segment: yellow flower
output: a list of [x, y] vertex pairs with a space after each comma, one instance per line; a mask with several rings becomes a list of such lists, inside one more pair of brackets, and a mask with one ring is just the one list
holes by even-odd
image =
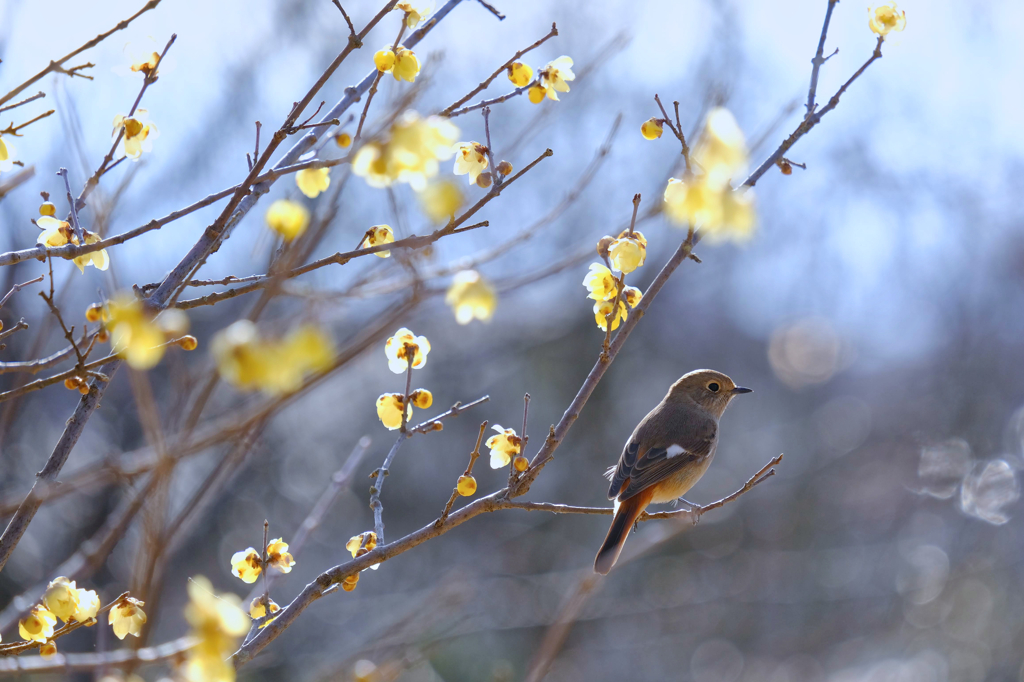
[[[253, 599], [250, 605], [249, 612], [250, 616], [254, 621], [265, 617], [267, 610], [262, 601], [262, 596]], [[271, 613], [275, 613], [280, 610], [280, 606], [271, 599], [269, 599], [269, 608]]]
[[887, 36], [890, 31], [900, 31], [904, 30], [906, 23], [905, 12], [898, 10], [895, 0], [887, 0], [874, 7], [869, 7], [869, 29], [880, 36]]
[[9, 141], [5, 141], [0, 135], [0, 172], [8, 172], [13, 169], [16, 158], [16, 153], [15, 146]]
[[300, 203], [285, 199], [281, 199], [272, 203], [266, 213], [265, 218], [267, 225], [273, 230], [281, 235], [285, 241], [290, 241], [304, 233], [308, 226], [310, 218], [309, 210]]
[[331, 365], [334, 355], [333, 345], [327, 334], [308, 324], [298, 328], [281, 340], [263, 340], [259, 338], [254, 324], [247, 320], [240, 320], [223, 330], [214, 337], [211, 348], [221, 376], [237, 388], [244, 390], [259, 389], [270, 396], [294, 391], [302, 385], [303, 378], [307, 373], [323, 371]]
[[141, 301], [128, 294], [121, 294], [107, 304], [104, 316], [105, 327], [110, 331], [112, 351], [124, 358], [133, 369], [144, 370], [155, 366], [164, 355], [166, 336], [161, 326], [148, 316]]
[[283, 538], [279, 538], [271, 540], [267, 547], [268, 565], [283, 573], [289, 573], [296, 562], [293, 557], [288, 551], [288, 544], [283, 542]]
[[375, 549], [377, 544], [377, 534], [373, 531], [368, 531], [361, 534], [351, 537], [345, 546], [354, 558]]
[[493, 430], [497, 431], [498, 435], [491, 436], [484, 445], [490, 449], [490, 465], [492, 469], [498, 469], [509, 464], [513, 455], [520, 454], [522, 441], [513, 428], [505, 429], [499, 425], [493, 425]]
[[534, 84], [527, 90], [528, 97], [531, 103], [538, 104], [543, 101], [547, 90], [540, 84]]
[[113, 66], [112, 71], [121, 76], [131, 76], [136, 73], [142, 73], [147, 76], [154, 76], [158, 73], [156, 69], [159, 61], [161, 47], [154, 38], [148, 37], [142, 40], [126, 43], [123, 52], [126, 63]]
[[620, 234], [618, 238], [609, 245], [609, 256], [613, 268], [623, 273], [630, 273], [645, 263], [647, 241], [642, 233], [636, 230], [630, 236], [627, 230]]
[[417, 195], [422, 209], [433, 222], [441, 222], [452, 218], [462, 205], [464, 201], [462, 191], [457, 184], [448, 180], [432, 183]]
[[35, 605], [25, 617], [19, 620], [19, 634], [25, 641], [35, 641], [43, 643], [52, 637], [57, 620], [56, 616], [42, 605]]
[[432, 404], [432, 394], [429, 390], [420, 388], [413, 391], [410, 395], [411, 404], [418, 408], [423, 409], [429, 408]]
[[440, 160], [450, 159], [454, 152], [453, 147], [458, 135], [458, 128], [445, 118], [434, 116], [423, 119], [414, 111], [410, 110], [401, 115], [392, 126], [389, 138], [382, 142], [371, 142], [359, 149], [353, 160], [352, 167], [355, 174], [366, 179], [371, 187], [386, 187], [396, 182], [407, 183], [416, 191], [422, 191], [426, 186], [428, 179], [437, 175]]
[[510, 81], [518, 88], [525, 86], [532, 80], [533, 74], [533, 69], [528, 65], [522, 62], [517, 61], [508, 67], [507, 74]]
[[727, 185], [723, 188], [717, 188], [705, 182], [705, 176], [693, 176], [688, 180], [671, 178], [664, 193], [665, 213], [675, 223], [699, 226], [712, 242], [730, 239], [739, 242], [749, 239], [756, 225], [756, 214], [754, 210], [752, 190], [733, 190]]
[[[400, 428], [402, 423], [402, 406], [404, 399], [404, 395], [397, 393], [387, 393], [378, 397], [376, 404], [377, 414], [383, 425], [390, 430], [394, 430]], [[412, 403], [407, 407], [406, 421], [411, 420], [412, 416]]]
[[406, 0], [396, 3], [395, 9], [403, 11], [407, 14], [405, 20], [407, 28], [414, 29], [422, 21], [423, 21], [433, 8], [433, 2], [413, 2]]
[[597, 301], [601, 301], [614, 299], [617, 294], [617, 286], [616, 281], [610, 270], [604, 265], [597, 263], [592, 263], [589, 267], [589, 272], [583, 281], [583, 285], [588, 289], [589, 293], [588, 297]]
[[188, 583], [189, 604], [185, 607], [185, 616], [191, 626], [191, 635], [196, 644], [189, 650], [183, 667], [184, 679], [190, 682], [234, 682], [235, 670], [229, 656], [237, 649], [240, 638], [248, 632], [251, 622], [242, 608], [240, 599], [232, 593], [215, 594], [208, 580], [199, 575]]
[[53, 640], [49, 640], [40, 645], [39, 649], [39, 653], [42, 658], [49, 658], [57, 654], [57, 648], [55, 643]]
[[659, 119], [652, 117], [643, 123], [641, 127], [641, 133], [644, 138], [648, 140], [654, 140], [660, 138], [663, 133], [663, 125]]
[[402, 46], [393, 51], [390, 46], [386, 47], [374, 54], [374, 64], [380, 72], [391, 73], [396, 80], [405, 80], [413, 83], [420, 70], [420, 62], [413, 51]]
[[395, 61], [395, 55], [393, 51], [389, 46], [376, 52], [373, 58], [374, 63], [379, 72], [388, 72], [393, 68]]
[[352, 142], [351, 136], [347, 133], [341, 133], [335, 136], [335, 141], [337, 145], [341, 148], [346, 148], [350, 146]]
[[137, 637], [140, 635], [142, 627], [146, 622], [146, 615], [141, 608], [145, 603], [129, 597], [112, 608], [108, 615], [108, 622], [112, 626], [115, 636], [122, 640], [126, 635], [131, 634]]
[[47, 610], [62, 620], [66, 622], [79, 610], [78, 592], [74, 581], [69, 581], [66, 577], [60, 576], [49, 583], [42, 600]]
[[459, 495], [468, 497], [476, 493], [477, 487], [477, 483], [474, 477], [470, 475], [461, 475], [457, 482], [457, 491]]
[[96, 591], [77, 588], [78, 609], [72, 614], [72, 618], [76, 621], [84, 623], [92, 619], [96, 618], [100, 607], [100, 601]]
[[445, 303], [452, 307], [458, 324], [465, 325], [475, 318], [488, 323], [491, 319], [497, 304], [497, 295], [493, 287], [477, 272], [473, 270], [465, 270], [456, 274], [446, 294]]
[[[363, 240], [360, 245], [360, 248], [367, 248], [379, 245], [392, 243], [395, 241], [393, 231], [387, 224], [373, 226], [367, 230]], [[376, 251], [374, 255], [383, 258], [388, 258], [391, 254], [390, 250]]]
[[[42, 216], [36, 220], [37, 226], [44, 230], [37, 239], [37, 243], [50, 247], [56, 247], [63, 246], [69, 243], [78, 245], [78, 239], [68, 222], [59, 220], [50, 216]], [[105, 271], [109, 266], [109, 258], [105, 249], [101, 249], [72, 259], [83, 274], [86, 266], [91, 264], [98, 269]], [[101, 241], [100, 236], [83, 228], [86, 244], [93, 244]]]
[[125, 156], [137, 161], [143, 152], [152, 152], [152, 140], [158, 137], [159, 133], [155, 124], [149, 121], [147, 109], [138, 109], [131, 118], [120, 114], [114, 118], [112, 135], [115, 139], [123, 130], [122, 145], [122, 151]]
[[319, 169], [305, 169], [296, 173], [296, 183], [300, 191], [309, 198], [316, 198], [319, 194], [327, 189], [330, 185], [329, 168], [321, 168]]
[[260, 554], [251, 546], [245, 550], [234, 553], [231, 559], [232, 574], [246, 583], [254, 583], [262, 572], [262, 563]]
[[[558, 101], [557, 92], [568, 92], [570, 88], [566, 82], [574, 80], [575, 76], [572, 71], [573, 61], [569, 56], [561, 56], [545, 66], [539, 73], [539, 81], [549, 99]], [[533, 101], [533, 94], [531, 90], [531, 101]]]
[[406, 372], [409, 366], [409, 358], [412, 357], [412, 368], [419, 368], [424, 366], [431, 347], [427, 338], [423, 336], [415, 336], [409, 329], [402, 327], [397, 332], [385, 342], [385, 354], [388, 359], [389, 369], [396, 374], [400, 374]]
[[638, 288], [630, 286], [624, 286], [622, 294], [622, 299], [628, 304], [630, 308], [635, 308], [642, 298], [642, 293]]
[[[594, 312], [596, 321], [599, 328], [603, 331], [607, 331], [607, 318], [614, 308], [614, 301], [600, 301], [594, 304]], [[612, 322], [612, 331], [618, 328], [620, 321], [625, 320], [627, 316], [627, 310], [625, 301], [620, 300], [618, 304], [618, 314], [613, 317]]]
[[469, 174], [469, 184], [475, 184], [478, 175], [488, 167], [487, 147], [477, 142], [460, 142], [457, 146], [457, 151], [455, 155], [454, 173], [456, 176]]
[[706, 179], [714, 186], [724, 186], [733, 177], [745, 169], [748, 161], [745, 138], [734, 117], [727, 109], [716, 107], [709, 112], [701, 139], [694, 156], [697, 163], [704, 171]]

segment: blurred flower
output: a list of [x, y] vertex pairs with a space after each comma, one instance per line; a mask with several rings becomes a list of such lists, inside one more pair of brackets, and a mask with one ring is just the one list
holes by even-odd
[[492, 469], [502, 468], [510, 463], [512, 456], [519, 454], [521, 450], [522, 441], [513, 428], [505, 429], [499, 425], [495, 425], [491, 428], [499, 433], [490, 437], [484, 445], [490, 449], [490, 465]]
[[190, 682], [233, 682], [235, 678], [235, 668], [229, 656], [237, 649], [240, 638], [249, 631], [250, 620], [242, 609], [240, 600], [236, 595], [229, 593], [215, 594], [209, 581], [200, 575], [190, 580], [188, 585], [189, 603], [185, 609], [185, 616], [191, 626], [191, 636], [197, 642], [188, 652], [184, 667], [184, 678]]
[[[400, 428], [402, 423], [402, 405], [404, 401], [404, 394], [394, 393], [387, 393], [379, 396], [376, 402], [376, 407], [378, 416], [384, 426], [390, 430], [394, 430]], [[411, 420], [412, 416], [412, 404], [410, 404], [407, 409], [406, 421]]]
[[423, 409], [429, 408], [432, 404], [432, 393], [426, 389], [420, 388], [411, 392], [410, 397], [411, 404], [418, 408]]
[[72, 614], [72, 618], [76, 621], [84, 623], [92, 619], [96, 618], [100, 607], [100, 601], [96, 591], [79, 588], [77, 589], [78, 609]]
[[510, 82], [518, 88], [525, 86], [532, 80], [533, 74], [533, 69], [528, 65], [522, 62], [517, 61], [508, 67], [507, 74]]
[[385, 73], [391, 73], [396, 80], [405, 80], [413, 83], [420, 70], [420, 64], [415, 54], [412, 50], [399, 46], [396, 50], [392, 50], [390, 45], [374, 54], [374, 63], [378, 70]]
[[250, 547], [245, 550], [234, 553], [231, 558], [232, 573], [244, 582], [249, 584], [254, 583], [262, 572], [262, 562], [260, 554], [255, 548]]
[[[392, 243], [395, 241], [393, 231], [387, 224], [373, 226], [367, 230], [363, 240], [360, 245], [360, 248], [367, 248], [384, 244]], [[383, 250], [373, 253], [380, 258], [388, 258], [391, 254], [390, 250]]]
[[137, 109], [132, 117], [121, 115], [114, 117], [112, 137], [116, 138], [123, 130], [122, 149], [124, 155], [136, 161], [140, 158], [143, 152], [152, 152], [152, 140], [157, 138], [159, 134], [157, 127], [149, 120], [148, 111], [144, 109]]
[[592, 263], [589, 267], [589, 271], [582, 283], [588, 289], [589, 293], [588, 297], [597, 301], [602, 301], [614, 299], [617, 294], [617, 283], [615, 278], [606, 266], [598, 263]]
[[[78, 246], [78, 239], [68, 222], [59, 220], [50, 216], [42, 216], [36, 220], [37, 226], [44, 230], [37, 239], [37, 243], [50, 247], [59, 247], [70, 243]], [[72, 259], [83, 274], [87, 265], [92, 265], [103, 272], [109, 268], [109, 258], [105, 249], [101, 249]], [[102, 241], [98, 234], [83, 229], [83, 233], [87, 245]]]
[[534, 104], [538, 104], [543, 101], [546, 93], [546, 89], [538, 83], [530, 87], [527, 92], [530, 102]]
[[389, 365], [389, 369], [396, 374], [400, 374], [408, 370], [410, 356], [412, 359], [412, 368], [419, 368], [425, 365], [427, 356], [431, 349], [428, 339], [423, 336], [416, 336], [405, 327], [398, 329], [395, 334], [386, 341], [385, 352]]
[[730, 111], [721, 107], [716, 107], [708, 113], [703, 132], [693, 158], [703, 170], [705, 175], [715, 187], [723, 186], [735, 175], [745, 170], [748, 162], [747, 149], [743, 133]]
[[965, 513], [994, 525], [1004, 525], [1010, 518], [1005, 508], [1016, 502], [1021, 494], [1013, 467], [1006, 460], [998, 459], [977, 466], [976, 470], [964, 478], [961, 489], [960, 507]]
[[622, 299], [628, 304], [630, 308], [635, 308], [642, 298], [642, 292], [638, 288], [630, 286], [624, 286], [622, 294]]
[[445, 303], [452, 307], [458, 324], [465, 325], [475, 318], [487, 322], [491, 320], [497, 304], [497, 295], [490, 283], [474, 270], [465, 270], [456, 274], [446, 294]]
[[35, 605], [24, 618], [19, 620], [19, 634], [25, 641], [35, 641], [43, 643], [52, 637], [57, 620], [56, 616], [42, 605]]
[[753, 191], [748, 189], [733, 190], [727, 185], [719, 189], [707, 182], [706, 176], [691, 176], [687, 179], [670, 178], [664, 194], [664, 209], [670, 220], [678, 224], [699, 227], [712, 243], [731, 240], [742, 243], [751, 237], [756, 226], [756, 215], [753, 204]]
[[9, 141], [0, 136], [0, 172], [8, 172], [13, 169], [16, 158], [16, 153], [15, 146]]
[[[111, 70], [122, 77], [130, 77], [137, 73], [142, 73], [149, 78], [158, 74], [156, 69], [160, 60], [161, 47], [154, 38], [146, 36], [146, 38], [129, 42], [125, 44], [123, 51], [125, 62], [114, 66]], [[164, 60], [163, 67], [168, 66], [168, 60]], [[166, 71], [165, 67], [160, 70]]]
[[141, 608], [145, 603], [134, 598], [128, 597], [112, 608], [108, 615], [108, 622], [112, 626], [115, 636], [122, 640], [126, 635], [131, 634], [137, 637], [140, 635], [142, 627], [146, 622], [146, 615]]
[[477, 483], [474, 477], [470, 475], [461, 475], [457, 482], [457, 491], [460, 496], [472, 496], [477, 491]]
[[164, 345], [166, 338], [163, 329], [147, 314], [141, 301], [130, 294], [120, 294], [106, 304], [103, 317], [105, 326], [111, 333], [111, 350], [124, 358], [133, 369], [142, 370], [148, 369], [158, 364], [165, 351]]
[[422, 21], [423, 21], [433, 8], [433, 2], [404, 0], [396, 4], [395, 9], [405, 12], [406, 16], [405, 21], [408, 28], [413, 29]]
[[320, 168], [318, 169], [305, 169], [296, 173], [296, 183], [300, 191], [308, 198], [315, 198], [330, 186], [329, 168]]
[[365, 145], [356, 154], [352, 165], [354, 174], [365, 178], [371, 187], [386, 187], [395, 182], [409, 183], [415, 191], [422, 191], [426, 186], [427, 179], [437, 176], [439, 160], [451, 158], [454, 144], [458, 135], [458, 128], [445, 118], [434, 116], [424, 119], [415, 112], [410, 110], [401, 115], [392, 126], [389, 139], [382, 142], [372, 142]]
[[292, 331], [284, 338], [267, 340], [259, 338], [255, 325], [247, 320], [239, 320], [216, 335], [210, 346], [221, 376], [227, 381], [241, 390], [260, 390], [269, 395], [278, 395], [291, 392], [301, 387], [304, 377], [308, 374], [325, 370], [331, 365], [334, 355], [333, 343], [326, 333], [311, 325], [303, 325]]
[[310, 219], [310, 215], [308, 209], [300, 203], [285, 199], [280, 199], [272, 202], [265, 215], [266, 223], [271, 229], [280, 234], [285, 241], [290, 241], [304, 233], [308, 226]]
[[343, 132], [335, 136], [335, 141], [338, 147], [342, 148], [346, 148], [350, 146], [352, 142], [351, 136], [347, 133]]
[[[612, 312], [615, 307], [613, 300], [595, 302], [594, 308], [594, 312], [597, 325], [602, 331], [607, 331], [608, 325], [608, 317]], [[613, 331], [618, 328], [620, 321], [626, 320], [628, 312], [625, 301], [621, 300], [618, 303], [618, 313], [613, 317], [611, 327]]]
[[39, 652], [40, 656], [45, 659], [56, 655], [57, 649], [55, 642], [53, 640], [49, 640], [40, 645]]
[[69, 581], [67, 577], [60, 576], [50, 582], [45, 592], [42, 600], [47, 610], [57, 617], [66, 622], [70, 620], [79, 607], [79, 598], [77, 589], [74, 581]]
[[345, 546], [354, 558], [375, 549], [377, 544], [377, 534], [373, 531], [368, 531], [352, 537], [347, 541]]
[[648, 140], [654, 140], [660, 138], [663, 133], [663, 126], [659, 119], [652, 117], [643, 123], [641, 127], [641, 133], [644, 138]]
[[[250, 617], [254, 620], [260, 619], [266, 616], [266, 612], [267, 610], [263, 603], [263, 596], [258, 596], [251, 601], [249, 609]], [[270, 612], [275, 613], [280, 610], [279, 605], [271, 599], [268, 599], [269, 603]]]
[[[557, 92], [568, 92], [570, 89], [567, 82], [576, 79], [572, 71], [573, 61], [569, 56], [562, 56], [547, 64], [539, 73], [539, 83], [544, 89], [546, 96], [550, 99], [558, 101]], [[533, 97], [531, 91], [531, 102]]]
[[627, 230], [621, 233], [618, 238], [609, 245], [609, 256], [613, 268], [625, 274], [632, 272], [645, 263], [647, 242], [642, 232], [634, 230], [631, 236]]
[[478, 175], [488, 167], [487, 147], [477, 142], [460, 142], [457, 146], [457, 150], [455, 155], [454, 174], [458, 176], [468, 174], [470, 184], [476, 183]]
[[417, 195], [422, 209], [431, 220], [436, 223], [448, 220], [453, 217], [464, 202], [462, 191], [456, 183], [449, 180], [429, 184]]
[[895, 0], [888, 0], [868, 9], [869, 15], [869, 28], [875, 33], [883, 37], [887, 36], [890, 31], [900, 31], [904, 30], [906, 23], [905, 12], [898, 10]]
[[274, 568], [282, 573], [289, 573], [296, 562], [293, 557], [288, 551], [288, 544], [283, 542], [283, 538], [278, 538], [270, 541], [266, 549], [267, 555], [267, 562], [270, 567]]

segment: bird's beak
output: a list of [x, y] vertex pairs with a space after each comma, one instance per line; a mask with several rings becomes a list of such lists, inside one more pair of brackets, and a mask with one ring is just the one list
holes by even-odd
[[751, 393], [752, 389], [744, 387], [735, 387], [731, 392], [732, 395], [738, 395], [740, 394]]

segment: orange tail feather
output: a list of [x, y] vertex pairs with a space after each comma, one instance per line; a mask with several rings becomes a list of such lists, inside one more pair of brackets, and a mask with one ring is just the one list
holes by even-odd
[[596, 557], [594, 569], [597, 573], [607, 575], [616, 562], [633, 525], [649, 504], [654, 492], [650, 490], [645, 490], [621, 503], [615, 515], [605, 540]]

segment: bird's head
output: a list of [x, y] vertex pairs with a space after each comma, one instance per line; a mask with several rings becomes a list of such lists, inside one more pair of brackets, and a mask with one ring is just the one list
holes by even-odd
[[700, 369], [688, 373], [675, 382], [670, 389], [667, 397], [668, 401], [689, 399], [706, 411], [716, 417], [720, 417], [730, 402], [732, 398], [738, 395], [751, 392], [749, 388], [737, 386], [729, 376], [717, 371], [705, 369]]

